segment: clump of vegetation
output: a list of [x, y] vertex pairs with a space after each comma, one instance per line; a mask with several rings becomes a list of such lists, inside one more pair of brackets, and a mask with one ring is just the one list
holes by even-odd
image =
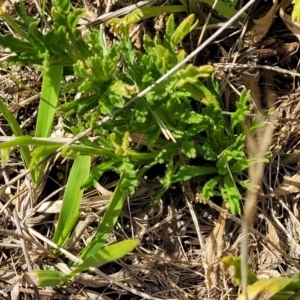
[[[250, 94], [245, 90], [239, 95], [234, 112], [225, 115], [222, 97], [211, 65], [196, 66], [191, 63], [184, 66], [158, 85], [154, 83], [187, 56], [181, 45], [198, 24], [193, 14], [186, 17], [177, 26], [173, 13], [168, 17], [164, 31], [152, 36], [145, 34], [140, 50], [135, 49], [130, 39], [130, 27], [142, 20], [168, 12], [175, 13], [185, 11], [187, 3], [161, 8], [140, 8], [123, 18], [110, 20], [109, 24], [116, 40], [108, 47], [102, 31], [93, 29], [84, 35], [78, 28], [78, 22], [83, 14], [83, 10], [71, 8], [70, 0], [52, 0], [52, 26], [44, 32], [39, 19], [28, 16], [23, 3], [16, 3], [14, 7], [17, 17], [13, 18], [6, 12], [3, 17], [14, 33], [0, 35], [0, 46], [11, 49], [16, 55], [9, 58], [8, 64], [25, 66], [32, 65], [42, 74], [42, 86], [34, 135], [25, 135], [13, 114], [9, 111], [4, 100], [0, 98], [0, 110], [10, 125], [16, 138], [0, 144], [3, 165], [7, 164], [12, 147], [19, 147], [25, 166], [29, 171], [32, 187], [37, 191], [42, 184], [45, 161], [57, 153], [73, 161], [63, 196], [62, 205], [57, 224], [53, 231], [52, 239], [56, 246], [51, 250], [53, 255], [59, 255], [68, 242], [69, 238], [79, 219], [83, 192], [96, 185], [101, 177], [108, 171], [118, 174], [118, 181], [104, 215], [92, 239], [82, 248], [78, 258], [69, 263], [75, 268], [67, 275], [55, 270], [36, 270], [28, 272], [24, 278], [38, 287], [62, 285], [80, 273], [92, 267], [98, 267], [121, 258], [136, 248], [140, 242], [136, 239], [122, 241], [106, 246], [127, 198], [134, 193], [141, 180], [151, 168], [158, 165], [163, 166], [164, 172], [160, 177], [161, 188], [152, 195], [153, 202], [162, 198], [172, 185], [189, 180], [199, 187], [200, 199], [212, 198], [220, 195], [232, 214], [241, 214], [242, 193], [248, 188], [247, 170], [255, 160], [247, 157], [245, 150], [246, 134], [255, 132], [258, 127], [255, 121], [249, 123], [246, 133], [244, 129], [244, 121], [251, 108], [249, 102]], [[269, 297], [281, 296], [285, 300], [299, 288], [299, 279], [284, 278], [259, 282], [248, 266], [249, 294], [253, 299], [267, 291]], [[214, 1], [201, 1], [215, 8], [217, 13], [228, 19], [236, 13], [238, 1], [220, 1], [215, 5]], [[74, 138], [68, 143], [47, 139], [51, 134], [54, 122], [59, 117], [63, 119], [65, 131]], [[223, 259], [224, 268], [234, 267], [235, 285], [241, 284], [240, 261], [231, 257]], [[131, 135], [138, 133], [145, 141], [142, 146], [131, 142]], [[138, 94], [152, 85], [152, 90], [140, 98]], [[297, 0], [295, 6], [293, 18], [297, 19]]]
[[[192, 14], [176, 27], [173, 14], [168, 19], [165, 32], [162, 38], [158, 34], [153, 38], [145, 34], [141, 51], [134, 49], [129, 38], [129, 27], [144, 17], [143, 11], [137, 11], [129, 18], [115, 19], [110, 22], [120, 39], [110, 47], [106, 47], [101, 31], [93, 30], [84, 39], [76, 24], [84, 11], [77, 9], [70, 11], [70, 1], [53, 1], [52, 13], [53, 27], [44, 35], [38, 27], [38, 20], [28, 16], [22, 3], [15, 4], [18, 21], [4, 14], [6, 20], [16, 33], [0, 36], [0, 44], [11, 49], [17, 55], [10, 58], [10, 63], [23, 65], [36, 64], [43, 74], [43, 82], [34, 137], [25, 136], [13, 116], [1, 101], [1, 110], [18, 138], [0, 145], [2, 151], [7, 151], [10, 147], [19, 146], [26, 164], [31, 171], [31, 178], [37, 188], [40, 183], [43, 161], [50, 155], [59, 151], [66, 157], [74, 160], [63, 199], [63, 203], [53, 240], [60, 247], [64, 246], [79, 217], [79, 208], [83, 190], [95, 184], [105, 171], [112, 170], [119, 174], [120, 178], [109, 206], [95, 236], [81, 253], [83, 261], [71, 275], [62, 276], [55, 272], [55, 284], [62, 283], [84, 269], [116, 259], [131, 251], [137, 245], [136, 241], [122, 242], [122, 251], [115, 253], [115, 245], [103, 248], [123, 206], [126, 197], [132, 193], [147, 170], [157, 164], [164, 164], [166, 168], [165, 175], [160, 180], [163, 186], [154, 196], [154, 200], [159, 198], [176, 182], [194, 179], [203, 185], [202, 193], [204, 197], [212, 197], [218, 189], [233, 213], [240, 213], [240, 187], [246, 187], [246, 181], [240, 176], [250, 163], [244, 152], [245, 134], [242, 127], [245, 114], [249, 111], [248, 94], [242, 93], [235, 112], [229, 117], [222, 114], [223, 108], [219, 90], [212, 74], [213, 68], [209, 65], [197, 67], [191, 64], [187, 65], [143, 97], [134, 102], [129, 101], [142, 90], [152, 84], [185, 57], [185, 51], [177, 47], [197, 25]], [[67, 145], [57, 142], [38, 141], [35, 137], [49, 137], [56, 114], [63, 117], [66, 130], [76, 136], [87, 130], [97, 138], [92, 141], [85, 136], [80, 137], [80, 145]], [[130, 135], [137, 132], [146, 138], [146, 148], [137, 151], [130, 146]], [[189, 160], [200, 158], [202, 164], [184, 164], [180, 157], [185, 157]], [[101, 161], [90, 170], [92, 156], [101, 157]], [[73, 76], [72, 82], [63, 83], [64, 75]], [[59, 94], [64, 94], [65, 103], [59, 103]], [[81, 93], [82, 97], [75, 100], [71, 98], [76, 93]], [[198, 103], [198, 110], [193, 109], [193, 103]], [[49, 282], [37, 285], [53, 285]], [[40, 278], [42, 272], [34, 274]]]

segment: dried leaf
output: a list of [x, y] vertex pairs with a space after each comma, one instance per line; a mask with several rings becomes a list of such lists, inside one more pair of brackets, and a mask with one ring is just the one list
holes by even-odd
[[292, 32], [298, 39], [300, 42], [300, 23], [292, 20], [291, 16], [286, 13], [285, 12], [283, 9], [280, 9], [280, 15], [285, 24]]
[[19, 289], [20, 285], [21, 277], [19, 276], [18, 275], [15, 281], [10, 288], [11, 288], [11, 300], [16, 300], [20, 299], [20, 287]]
[[[271, 273], [274, 270], [269, 270], [271, 269], [275, 269], [278, 264], [279, 259], [281, 256], [271, 244], [270, 243], [267, 247], [266, 244], [260, 252], [259, 259], [257, 263], [257, 276], [260, 276], [260, 279], [267, 278], [269, 278]], [[267, 229], [267, 235], [269, 240], [275, 245], [279, 245], [280, 241], [280, 238], [278, 234], [276, 226], [274, 226], [273, 221], [267, 217], [265, 218]], [[272, 275], [276, 274], [278, 276], [270, 276], [273, 277], [277, 277], [281, 275], [277, 272], [279, 271], [274, 271]]]
[[276, 12], [278, 8], [278, 1], [274, 0], [273, 6], [265, 16], [259, 19], [253, 21], [255, 25], [253, 27], [249, 32], [247, 32], [245, 39], [245, 43], [250, 44], [256, 43], [262, 39], [268, 32], [273, 22], [275, 15]]
[[[87, 198], [83, 198], [80, 205], [80, 209], [83, 210], [87, 208], [98, 208], [107, 205], [111, 197], [110, 195], [102, 195], [104, 196], [99, 196]], [[35, 212], [40, 213], [51, 214], [60, 212], [62, 207], [62, 200], [57, 200], [55, 201], [48, 201], [39, 206], [38, 208], [34, 210]]]
[[283, 182], [276, 188], [275, 193], [276, 196], [288, 195], [290, 194], [299, 192], [300, 186], [300, 172], [299, 170], [296, 174], [290, 177], [291, 176], [285, 176]]
[[59, 200], [55, 201], [48, 201], [39, 206], [37, 210], [35, 210], [39, 213], [45, 213], [49, 214], [58, 213], [61, 211], [62, 204], [62, 200]]
[[[221, 256], [223, 247], [223, 237], [225, 228], [226, 220], [226, 215], [220, 214], [217, 221], [216, 225], [206, 242], [205, 248], [206, 256], [205, 254], [206, 260], [206, 284], [209, 289], [213, 286], [217, 286], [217, 281], [219, 270], [219, 265], [215, 264], [216, 259]], [[223, 209], [226, 208], [225, 204], [224, 202]]]
[[0, 268], [0, 280], [3, 282], [7, 283], [11, 285], [15, 282], [16, 282], [17, 278], [15, 272], [7, 269], [2, 268], [1, 270]]

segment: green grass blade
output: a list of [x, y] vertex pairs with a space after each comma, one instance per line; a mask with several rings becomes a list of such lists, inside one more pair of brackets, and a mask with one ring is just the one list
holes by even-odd
[[61, 81], [63, 69], [63, 66], [49, 66], [46, 72], [44, 72], [42, 87], [40, 101], [38, 111], [36, 130], [36, 137], [47, 137], [50, 135], [53, 122], [58, 101], [58, 96], [60, 88]]
[[54, 270], [33, 270], [24, 274], [24, 281], [35, 286], [40, 287], [56, 286], [61, 284], [65, 281], [63, 281], [64, 276], [61, 272]]
[[[12, 130], [15, 136], [20, 137], [24, 136], [23, 135], [23, 133], [17, 121], [14, 116], [8, 109], [4, 103], [2, 98], [0, 98], [0, 110], [3, 115], [11, 127]], [[20, 147], [22, 155], [23, 158], [27, 167], [28, 167], [31, 159], [30, 156], [30, 152], [29, 147], [28, 147], [24, 145]], [[8, 148], [11, 146], [5, 146]], [[17, 146], [18, 146], [18, 144], [14, 145]]]
[[27, 33], [23, 31], [17, 23], [18, 22], [15, 22], [14, 18], [13, 18], [8, 14], [10, 13], [5, 12], [2, 17], [5, 19], [5, 20], [13, 30], [15, 32], [22, 38], [28, 41], [29, 39]]
[[99, 267], [106, 263], [114, 261], [121, 258], [133, 250], [139, 244], [139, 240], [126, 240], [114, 244], [109, 246], [104, 249], [98, 251], [94, 254], [90, 256], [86, 259], [79, 265], [77, 267], [74, 271], [64, 277], [62, 280], [67, 281], [79, 273], [91, 267]]
[[[233, 17], [237, 12], [234, 8], [232, 8], [222, 1], [217, 1], [217, 2], [214, 8], [218, 13], [227, 19], [229, 19]], [[214, 5], [214, 0], [202, 0], [200, 1], [210, 5], [212, 8]], [[244, 12], [241, 17], [243, 20], [246, 16], [246, 15]]]
[[74, 162], [68, 180], [65, 192], [63, 199], [62, 207], [53, 240], [58, 246], [63, 246], [66, 242], [68, 238], [69, 234], [72, 230], [78, 218], [79, 214], [79, 208], [83, 193], [83, 189], [81, 187], [88, 177], [90, 168], [91, 160], [91, 156], [78, 156]]
[[99, 251], [93, 255], [88, 258], [80, 264], [77, 267], [74, 271], [69, 274], [64, 276], [61, 272], [54, 270], [35, 270], [27, 272], [24, 276], [25, 282], [32, 284], [39, 287], [56, 286], [62, 284], [78, 274], [83, 271], [91, 267], [99, 267], [104, 264], [114, 261], [121, 258], [133, 250], [139, 244], [139, 240], [125, 240], [127, 241], [122, 241], [109, 246]]
[[[63, 69], [63, 66], [59, 65], [53, 66], [45, 66], [46, 70], [43, 75], [43, 80], [40, 99], [37, 118], [36, 130], [35, 137], [49, 137], [51, 132], [53, 122], [55, 115], [57, 105]], [[35, 171], [33, 175], [33, 179], [36, 183], [40, 181], [42, 171], [42, 167], [38, 167]]]
[[90, 243], [83, 251], [80, 256], [82, 259], [89, 257], [93, 255], [97, 252], [102, 249], [117, 220], [122, 209], [126, 198], [129, 192], [125, 191], [122, 191], [121, 188], [122, 183], [125, 178], [126, 177], [122, 175], [112, 197], [107, 209], [94, 237], [93, 238]]
[[0, 149], [4, 149], [10, 147], [22, 146], [21, 147], [32, 145], [35, 146], [56, 146], [58, 149], [61, 145], [62, 147], [62, 143], [51, 141], [44, 140], [40, 140], [33, 138], [29, 136], [20, 136], [6, 142], [0, 143]]

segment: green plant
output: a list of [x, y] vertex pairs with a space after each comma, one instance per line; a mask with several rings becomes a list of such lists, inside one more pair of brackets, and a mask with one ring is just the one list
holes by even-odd
[[298, 22], [300, 21], [300, 1], [298, 0], [294, 0], [291, 2], [295, 5], [294, 6], [292, 14], [292, 19], [294, 23], [295, 21]]
[[[200, 3], [204, 3], [206, 4], [215, 10], [220, 16], [224, 18], [229, 19], [234, 16], [237, 12], [237, 5], [239, 1], [235, 0], [216, 1], [214, 0], [201, 0]], [[187, 0], [181, 0], [181, 2], [185, 7], [189, 7], [190, 11], [196, 14], [199, 13], [199, 2], [198, 4], [196, 0], [185, 1]], [[247, 14], [243, 14], [241, 18], [241, 19], [245, 19]]]
[[[4, 17], [7, 22], [14, 30], [17, 35], [10, 34], [0, 37], [0, 45], [9, 46], [17, 55], [10, 59], [10, 64], [39, 64], [43, 75], [43, 80], [35, 134], [36, 137], [46, 137], [50, 135], [57, 106], [63, 72], [67, 72], [69, 67], [89, 53], [87, 45], [81, 36], [80, 31], [76, 30], [76, 23], [83, 12], [76, 10], [71, 14], [69, 1], [53, 1], [52, 15], [53, 19], [53, 27], [45, 36], [37, 29], [38, 21], [26, 15], [25, 8], [22, 3], [15, 5], [15, 10], [19, 18], [18, 22], [5, 13]], [[85, 147], [81, 156], [78, 151], [74, 152], [71, 147], [62, 152], [74, 160], [64, 195], [62, 208], [53, 238], [58, 246], [64, 246], [79, 217], [79, 207], [83, 192], [82, 184], [87, 180], [89, 174], [92, 154], [96, 153], [101, 155], [105, 154], [105, 149], [100, 153], [96, 150], [91, 152], [89, 148]], [[9, 111], [2, 100], [0, 102], [0, 109], [17, 138], [1, 145], [2, 157], [4, 164], [8, 159], [8, 150], [12, 147], [19, 146], [27, 168], [31, 169], [31, 177], [37, 188], [40, 181], [41, 169], [40, 162], [47, 156], [55, 152], [62, 144], [38, 139], [34, 137], [24, 136], [15, 118]], [[106, 238], [102, 245], [92, 254], [88, 252], [88, 256], [70, 275], [62, 276], [59, 272], [35, 271], [29, 274], [35, 278], [45, 278], [47, 283], [37, 283], [43, 285], [62, 284], [80, 272], [92, 266], [97, 266], [119, 258], [135, 248], [137, 241], [126, 241], [105, 247]], [[30, 154], [29, 146], [35, 146], [34, 150]], [[114, 208], [109, 208], [107, 213], [111, 213]], [[111, 221], [111, 218], [105, 221], [108, 225]]]
[[[112, 254], [112, 246], [104, 248], [105, 243], [116, 222], [127, 196], [133, 193], [141, 178], [149, 168], [157, 164], [166, 165], [166, 173], [161, 179], [163, 186], [154, 196], [154, 200], [162, 196], [172, 183], [193, 179], [203, 186], [202, 193], [204, 197], [212, 197], [218, 189], [233, 213], [240, 213], [240, 196], [239, 188], [247, 185], [241, 175], [251, 162], [244, 154], [245, 135], [242, 129], [242, 124], [245, 114], [249, 111], [248, 94], [243, 92], [237, 104], [237, 110], [229, 117], [222, 114], [223, 107], [219, 90], [212, 75], [213, 69], [210, 65], [202, 66], [187, 65], [155, 88], [145, 96], [130, 105], [126, 105], [137, 93], [152, 84], [169, 70], [185, 58], [185, 51], [179, 47], [183, 40], [197, 25], [194, 15], [190, 15], [176, 27], [173, 14], [168, 19], [164, 36], [157, 34], [154, 38], [144, 35], [142, 52], [134, 49], [129, 38], [129, 29], [131, 25], [157, 12], [146, 10], [138, 10], [125, 18], [111, 20], [112, 31], [120, 38], [110, 48], [106, 48], [102, 33], [93, 29], [85, 39], [76, 27], [79, 19], [82, 14], [81, 10], [70, 11], [70, 1], [64, 0], [53, 1], [52, 15], [54, 24], [45, 36], [38, 28], [36, 20], [28, 17], [22, 4], [16, 4], [15, 8], [19, 18], [18, 22], [5, 15], [7, 21], [18, 35], [0, 36], [0, 44], [11, 48], [17, 55], [10, 59], [10, 63], [37, 64], [44, 74], [41, 101], [39, 105], [36, 137], [49, 136], [55, 114], [59, 114], [63, 117], [66, 131], [76, 135], [88, 129], [97, 139], [91, 140], [86, 137], [80, 138], [80, 145], [63, 145], [57, 142], [48, 142], [39, 140], [33, 137], [24, 137], [13, 118], [1, 104], [0, 109], [18, 136], [15, 140], [1, 144], [0, 149], [4, 150], [14, 146], [20, 146], [28, 166], [33, 172], [32, 178], [38, 185], [41, 172], [40, 165], [43, 160], [63, 146], [61, 155], [74, 160], [64, 197], [62, 209], [53, 239], [59, 246], [64, 246], [77, 221], [79, 213], [78, 209], [84, 188], [88, 188], [97, 182], [104, 172], [112, 170], [119, 174], [120, 178], [109, 205], [93, 239], [81, 253], [84, 267], [80, 265], [75, 269], [79, 272], [93, 265], [97, 265], [97, 261], [107, 262], [121, 257], [136, 246], [136, 242], [127, 241], [123, 251]], [[147, 149], [132, 149], [130, 142], [130, 135], [137, 132], [146, 138]], [[60, 284], [71, 278], [52, 273], [51, 277], [56, 284]], [[74, 76], [73, 82], [62, 84], [60, 79], [65, 74]], [[56, 108], [59, 91], [64, 95], [65, 103]], [[90, 170], [92, 155], [101, 158], [99, 163]], [[99, 127], [98, 122], [105, 116], [110, 116], [109, 120]], [[82, 95], [81, 99], [73, 100], [73, 95], [79, 91]], [[29, 156], [28, 145], [36, 147]], [[108, 250], [109, 258], [102, 260]], [[49, 111], [49, 119], [44, 115]], [[199, 108], [194, 110], [195, 102]], [[155, 146], [160, 144], [160, 151]], [[43, 118], [47, 120], [44, 127]]]
[[[247, 104], [248, 94], [242, 94], [238, 104], [238, 108], [230, 119], [222, 114], [222, 101], [216, 84], [212, 78], [207, 79], [207, 87], [198, 80], [202, 77], [207, 77], [212, 69], [208, 66], [196, 67], [189, 65], [172, 76], [165, 82], [156, 88], [143, 99], [119, 113], [118, 119], [113, 119], [100, 128], [95, 128], [94, 133], [100, 135], [99, 142], [92, 147], [96, 149], [104, 145], [120, 158], [106, 158], [111, 161], [110, 167], [117, 172], [125, 162], [126, 170], [133, 170], [128, 176], [136, 180], [131, 180], [131, 186], [124, 187], [132, 191], [139, 179], [149, 167], [159, 163], [167, 165], [166, 176], [161, 180], [164, 186], [154, 197], [160, 197], [171, 184], [176, 182], [210, 174], [217, 174], [203, 186], [203, 194], [206, 198], [213, 196], [215, 187], [219, 185], [224, 200], [228, 202], [233, 213], [240, 212], [239, 203], [241, 196], [236, 185], [245, 186], [245, 182], [239, 178], [239, 174], [247, 168], [250, 162], [246, 157], [244, 151], [245, 135], [239, 126], [249, 109]], [[98, 42], [98, 61], [97, 68], [102, 75], [104, 69], [108, 70], [107, 65], [115, 66], [121, 52], [126, 71], [113, 76], [115, 69], [111, 67], [110, 74], [105, 78], [95, 78], [95, 72], [88, 73], [84, 70], [96, 68], [91, 58], [76, 65], [75, 71], [79, 79], [77, 83], [72, 83], [72, 87], [82, 92], [89, 92], [91, 87], [97, 81], [99, 100], [88, 102], [86, 98], [63, 105], [59, 111], [67, 115], [72, 116], [76, 110], [79, 116], [86, 120], [86, 126], [94, 126], [102, 114], [112, 114], [126, 103], [126, 99], [133, 97], [137, 91], [142, 90], [151, 84], [176, 64], [183, 59], [185, 55], [183, 51], [177, 52], [176, 45], [197, 25], [193, 23], [193, 16], [188, 17], [176, 30], [172, 15], [167, 22], [165, 37], [162, 41], [158, 35], [153, 39], [146, 35], [144, 39], [144, 45], [145, 53], [135, 51], [127, 39], [129, 26], [133, 23], [127, 19], [111, 21], [116, 34], [121, 35], [121, 42], [117, 44], [110, 50], [103, 47], [103, 42]], [[145, 135], [151, 153], [139, 153], [140, 161], [135, 151], [129, 149], [126, 135], [137, 132]], [[191, 159], [196, 157], [204, 157], [204, 162], [202, 166], [181, 166], [176, 159], [182, 154]], [[161, 123], [170, 130], [172, 136], [176, 139], [176, 143], [161, 138]], [[92, 184], [92, 180], [97, 180], [105, 170], [101, 165], [92, 172], [87, 185]], [[202, 104], [201, 112], [195, 112], [191, 105], [191, 97]], [[94, 32], [90, 34], [91, 47], [96, 47], [98, 33]], [[69, 118], [68, 122], [70, 130], [75, 127], [76, 119]], [[161, 144], [163, 148], [158, 152], [153, 147], [156, 143]], [[134, 170], [136, 165], [144, 165], [137, 174]], [[108, 130], [115, 134], [107, 135]], [[99, 68], [104, 62], [105, 66]], [[99, 52], [103, 55], [101, 59]], [[162, 57], [161, 61], [156, 59]]]
[[69, 280], [74, 277], [81, 272], [86, 270], [91, 267], [99, 267], [104, 264], [111, 262], [123, 257], [126, 254], [134, 249], [138, 244], [138, 240], [129, 240], [116, 243], [98, 251], [83, 261], [70, 273], [66, 275], [58, 271], [54, 270], [35, 270], [27, 272], [24, 276], [27, 282], [39, 287], [54, 286], [60, 285], [65, 283]]
[[[151, 84], [185, 57], [184, 50], [177, 51], [176, 45], [198, 24], [194, 22], [194, 17], [190, 16], [175, 29], [174, 17], [170, 17], [167, 24], [165, 37], [162, 41], [158, 35], [153, 39], [146, 35], [144, 39], [145, 53], [134, 50], [128, 38], [128, 29], [131, 24], [128, 20], [112, 21], [116, 33], [122, 36], [122, 40], [107, 50], [99, 32], [92, 31], [85, 42], [76, 29], [76, 22], [80, 15], [80, 11], [66, 12], [69, 17], [63, 18], [53, 9], [54, 20], [60, 25], [53, 26], [57, 29], [49, 35], [60, 43], [47, 49], [47, 53], [53, 53], [47, 60], [55, 64], [64, 62], [65, 69], [73, 62], [74, 74], [78, 80], [62, 87], [66, 93], [79, 91], [87, 95], [77, 100], [69, 102], [59, 107], [58, 112], [64, 116], [69, 131], [75, 134], [88, 127], [93, 127], [93, 133], [99, 135], [99, 139], [93, 143], [86, 138], [81, 140], [82, 146], [69, 146], [62, 153], [72, 157], [77, 153], [84, 155], [103, 155], [102, 164], [93, 170], [85, 186], [89, 186], [109, 168], [121, 173], [124, 169], [130, 181], [125, 179], [122, 188], [133, 191], [139, 179], [145, 171], [155, 164], [167, 163], [166, 177], [162, 180], [164, 187], [157, 195], [161, 195], [172, 183], [182, 180], [187, 180], [201, 175], [218, 174], [203, 187], [203, 196], [208, 197], [213, 196], [213, 187], [221, 183], [221, 192], [225, 200], [229, 202], [232, 212], [240, 212], [238, 203], [240, 196], [235, 182], [245, 185], [238, 177], [239, 173], [247, 168], [249, 163], [244, 154], [243, 148], [245, 136], [241, 131], [236, 134], [236, 128], [242, 120], [244, 115], [248, 111], [246, 94], [242, 94], [238, 109], [230, 120], [222, 114], [222, 105], [220, 95], [216, 84], [212, 78], [207, 79], [207, 87], [198, 79], [208, 77], [212, 70], [210, 66], [197, 67], [190, 65], [176, 73], [141, 100], [120, 112], [118, 119], [112, 119], [101, 127], [97, 128], [97, 120], [104, 114], [112, 114], [139, 91]], [[128, 142], [129, 133], [139, 132], [145, 136], [150, 152], [144, 153], [130, 149]], [[189, 158], [204, 157], [204, 166], [180, 166], [176, 159], [182, 153]], [[169, 129], [177, 143], [163, 139], [160, 136], [162, 124]], [[34, 161], [39, 162], [50, 147], [45, 145], [42, 150], [33, 152]], [[201, 111], [195, 112], [191, 105], [191, 98], [202, 103]], [[18, 57], [30, 57], [30, 61], [38, 61], [39, 56], [35, 53], [32, 57], [24, 50]], [[126, 70], [115, 75], [117, 63], [122, 59]], [[162, 150], [158, 151], [152, 148], [157, 143], [162, 144]], [[136, 174], [135, 166], [143, 166]], [[49, 45], [47, 38], [43, 37], [44, 44]], [[7, 147], [4, 142], [2, 148]]]
[[[248, 278], [247, 295], [247, 299], [245, 293], [245, 292], [240, 294], [237, 299], [240, 300], [248, 299], [249, 300], [260, 299], [269, 300], [285, 300], [292, 299], [299, 300], [300, 296], [297, 294], [300, 289], [300, 273], [298, 274], [298, 278], [291, 278], [282, 276], [277, 278], [264, 279], [258, 280], [252, 272], [252, 265], [248, 263], [248, 273], [247, 271]], [[229, 256], [222, 259], [223, 270], [230, 273], [233, 284], [237, 286], [241, 284], [241, 257], [236, 258]]]

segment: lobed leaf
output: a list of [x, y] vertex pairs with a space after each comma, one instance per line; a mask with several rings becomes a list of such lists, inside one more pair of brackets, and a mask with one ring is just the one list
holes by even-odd
[[171, 38], [173, 45], [177, 45], [178, 43], [182, 42], [183, 38], [188, 34], [195, 29], [198, 23], [198, 20], [195, 21], [195, 15], [192, 14], [185, 18], [176, 29]]
[[249, 113], [250, 111], [249, 107], [248, 102], [250, 96], [250, 92], [244, 93], [246, 92], [242, 92], [242, 93], [236, 105], [237, 105], [237, 109], [231, 115], [231, 124], [232, 128], [236, 127], [239, 124], [243, 122], [245, 118], [245, 114]]
[[221, 193], [224, 200], [226, 202], [229, 204], [230, 210], [233, 214], [240, 214], [240, 205], [241, 195], [237, 189], [229, 173], [228, 175], [225, 175], [223, 180], [223, 184], [221, 187]]

